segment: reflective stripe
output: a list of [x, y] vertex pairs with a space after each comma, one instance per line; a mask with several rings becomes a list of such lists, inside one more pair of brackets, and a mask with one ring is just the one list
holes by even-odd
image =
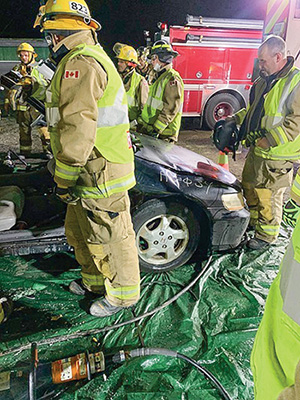
[[152, 97], [150, 99], [148, 96], [147, 102], [146, 104], [156, 110], [162, 110], [163, 106], [163, 101], [161, 99], [157, 99]]
[[157, 89], [155, 94], [156, 96], [156, 97], [160, 98], [162, 94], [163, 89], [163, 85], [162, 82], [160, 82]]
[[282, 115], [271, 116], [265, 115], [264, 117], [263, 115], [261, 126], [268, 130], [277, 125], [279, 125], [283, 122], [284, 118], [284, 116]]
[[292, 239], [287, 249], [283, 260], [282, 265], [280, 284], [280, 290], [283, 301], [283, 306], [282, 308], [285, 313], [299, 325], [300, 325], [300, 292], [299, 288], [300, 276], [300, 262], [296, 260], [295, 253], [293, 246], [293, 242]]
[[74, 193], [78, 195], [83, 198], [106, 198], [110, 196], [115, 193], [117, 193], [128, 190], [130, 188], [135, 184], [135, 177], [133, 172], [116, 180], [109, 181], [104, 184], [98, 185], [98, 187], [93, 187], [77, 186], [73, 189]]
[[154, 124], [154, 126], [160, 130], [161, 131], [163, 131], [167, 126], [167, 124], [160, 121], [161, 120], [156, 120]]
[[46, 109], [46, 115], [47, 123], [49, 127], [56, 127], [60, 119], [59, 108], [57, 107], [49, 107], [47, 108]]
[[274, 139], [276, 141], [277, 145], [284, 144], [288, 142], [288, 140], [283, 128], [279, 126], [274, 128], [269, 131]]
[[292, 188], [292, 192], [296, 194], [296, 195], [300, 197], [300, 178], [299, 174], [297, 174], [294, 181]]
[[121, 299], [128, 299], [133, 298], [138, 296], [140, 291], [140, 286], [138, 285], [130, 286], [126, 286], [115, 288], [110, 287], [105, 281], [105, 286], [107, 295]]
[[[269, 131], [278, 127], [283, 123], [286, 113], [289, 108], [288, 99], [290, 94], [297, 85], [299, 85], [300, 79], [300, 72], [298, 68], [292, 67], [287, 77], [280, 79], [276, 85], [267, 93], [264, 105], [265, 113], [262, 119], [261, 123], [261, 127]], [[279, 140], [272, 134], [277, 144], [286, 143], [285, 141], [285, 137], [281, 138], [279, 136]], [[284, 141], [281, 142], [282, 138]]]
[[97, 275], [93, 275], [81, 272], [81, 274], [83, 281], [84, 285], [85, 285], [90, 288], [90, 287], [95, 286], [104, 286], [104, 279], [102, 274]]
[[58, 160], [56, 160], [55, 175], [63, 179], [69, 180], [70, 181], [74, 181], [76, 182], [80, 173], [81, 169], [81, 167], [74, 167], [64, 164]]
[[286, 80], [285, 85], [282, 91], [282, 93], [280, 97], [278, 108], [278, 113], [282, 114], [285, 107], [286, 100], [291, 91], [291, 87], [292, 81], [294, 78], [299, 72], [299, 70], [298, 69], [294, 69], [289, 75], [287, 79]]
[[112, 106], [100, 107], [98, 109], [98, 117], [97, 126], [98, 128], [109, 127], [113, 127], [117, 125], [122, 125], [128, 123], [128, 108], [127, 104], [123, 104], [124, 94], [124, 88], [120, 87], [115, 98], [114, 104], [110, 105]]
[[127, 91], [127, 96], [128, 106], [133, 106], [135, 103], [135, 98], [130, 96], [130, 95]]
[[277, 236], [279, 232], [280, 228], [280, 226], [278, 225], [264, 225], [257, 223], [256, 230], [266, 234], [270, 236]]
[[17, 105], [17, 111], [27, 111], [29, 107], [27, 106], [21, 105]]
[[278, 161], [283, 160], [287, 161], [287, 160], [291, 161], [295, 160], [295, 161], [299, 160], [300, 156], [300, 154], [299, 153], [294, 155], [290, 154], [290, 155], [285, 154], [285, 155], [272, 154], [272, 152], [268, 151], [258, 147], [255, 147], [254, 150], [255, 155], [256, 155], [262, 158], [272, 160], [276, 160]]

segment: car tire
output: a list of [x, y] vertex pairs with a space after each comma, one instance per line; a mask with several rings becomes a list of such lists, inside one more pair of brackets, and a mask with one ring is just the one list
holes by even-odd
[[204, 121], [209, 129], [213, 129], [216, 122], [221, 119], [225, 119], [226, 117], [235, 113], [242, 108], [239, 100], [233, 95], [229, 93], [220, 93], [215, 95], [210, 99], [206, 105], [204, 113]]
[[179, 267], [188, 262], [194, 253], [198, 246], [200, 237], [200, 226], [193, 213], [187, 206], [172, 201], [152, 199], [141, 205], [133, 214], [133, 223], [136, 236], [136, 241], [138, 250], [140, 267], [143, 271], [156, 273], [169, 271]]

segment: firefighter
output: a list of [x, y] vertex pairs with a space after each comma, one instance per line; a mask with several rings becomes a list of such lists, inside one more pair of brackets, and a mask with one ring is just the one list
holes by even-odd
[[[16, 98], [15, 96], [21, 94], [15, 90], [10, 90], [7, 97], [5, 99], [5, 111], [8, 113], [10, 105], [16, 110], [16, 117], [19, 128], [19, 133], [20, 153], [24, 155], [29, 155], [32, 149], [31, 124], [37, 119], [40, 114], [34, 108], [27, 104], [24, 96], [19, 96]], [[19, 45], [17, 49], [17, 54], [20, 59], [20, 63], [15, 66], [12, 70], [21, 74], [24, 78], [28, 78], [29, 84], [25, 86], [30, 86], [32, 79], [39, 80], [39, 81], [43, 79], [38, 73], [35, 68], [36, 64], [35, 59], [37, 56], [32, 46], [28, 43], [24, 42]], [[48, 131], [45, 126], [41, 126], [39, 129], [43, 150], [47, 153], [50, 140]]]
[[117, 68], [120, 75], [123, 81], [124, 86], [127, 93], [129, 120], [130, 122], [136, 120], [140, 115], [145, 104], [147, 100], [149, 89], [148, 84], [146, 80], [143, 76], [136, 72], [136, 68], [138, 63], [137, 53], [134, 48], [125, 44], [117, 43], [113, 46], [113, 50], [115, 53], [118, 61]]
[[138, 62], [138, 66], [136, 68], [137, 72], [144, 77], [147, 81], [150, 86], [154, 78], [155, 72], [153, 71], [153, 67], [148, 57], [150, 53], [151, 48], [147, 47], [141, 46], [137, 49]]
[[259, 249], [264, 248], [276, 241], [279, 232], [282, 215], [283, 195], [287, 187], [291, 185], [293, 174], [293, 160], [299, 159], [300, 101], [300, 71], [294, 65], [294, 58], [286, 55], [286, 45], [283, 39], [277, 36], [269, 36], [258, 49], [258, 55], [260, 71], [260, 77], [255, 81], [250, 93], [250, 102], [247, 110], [240, 110], [234, 117], [237, 124], [241, 124], [240, 137], [245, 137], [244, 144], [250, 148], [242, 174], [242, 183], [245, 196], [250, 209], [251, 223], [255, 230], [255, 236], [247, 244], [250, 249]]
[[253, 372], [254, 382], [255, 400], [277, 399], [280, 400], [300, 400], [300, 366], [299, 362], [300, 358], [300, 307], [299, 309], [300, 299], [299, 283], [300, 277], [300, 218], [298, 217], [296, 221], [296, 226], [280, 267], [279, 273], [271, 286], [266, 302], [264, 314], [255, 339], [251, 359], [251, 367]]
[[178, 54], [169, 44], [162, 41], [158, 41], [152, 46], [150, 55], [153, 68], [156, 73], [156, 77], [150, 88], [147, 102], [138, 121], [138, 131], [171, 142], [177, 142], [181, 121], [184, 91], [184, 87], [182, 79], [177, 71], [172, 68], [172, 61]]
[[51, 137], [51, 145], [56, 163], [54, 179], [57, 185], [57, 194], [61, 200], [68, 204], [65, 225], [66, 234], [69, 244], [74, 247], [76, 259], [81, 266], [81, 279], [70, 283], [69, 290], [75, 294], [82, 295], [92, 292], [102, 296], [91, 305], [90, 314], [100, 317], [108, 316], [136, 303], [139, 298], [140, 282], [137, 249], [135, 243], [135, 236], [131, 220], [129, 199], [127, 191], [135, 185], [133, 154], [129, 133], [128, 111], [126, 93], [121, 79], [111, 60], [97, 41], [96, 31], [100, 29], [100, 24], [91, 17], [88, 7], [84, 0], [73, 2], [66, 0], [48, 0], [45, 6], [41, 7], [35, 23], [40, 26], [46, 37], [52, 57], [58, 67], [46, 92], [46, 115]]

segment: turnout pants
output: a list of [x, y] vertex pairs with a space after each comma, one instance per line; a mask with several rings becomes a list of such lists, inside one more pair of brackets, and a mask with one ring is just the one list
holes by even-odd
[[[16, 115], [17, 119], [17, 122], [19, 126], [19, 133], [20, 153], [30, 153], [32, 148], [32, 135], [31, 137], [32, 130], [31, 125], [34, 120], [40, 115], [38, 111], [31, 107], [30, 107], [25, 111], [18, 110]], [[39, 132], [42, 144], [43, 149], [45, 152], [47, 147], [50, 142], [50, 138], [49, 133], [47, 127], [40, 127]]]
[[65, 223], [66, 234], [69, 244], [74, 247], [76, 258], [82, 269], [81, 274], [84, 285], [93, 292], [103, 294], [112, 305], [119, 306], [130, 306], [138, 301], [140, 290], [140, 277], [135, 235], [130, 214], [130, 202], [127, 192], [112, 195], [109, 199], [80, 199], [76, 205], [68, 205]]
[[245, 197], [250, 210], [250, 223], [255, 229], [255, 237], [271, 243], [277, 239], [279, 232], [282, 216], [283, 196], [286, 188], [291, 186], [293, 177], [293, 165], [291, 162], [273, 161], [264, 159], [254, 154], [254, 147], [251, 147], [248, 154], [244, 167], [242, 175], [242, 184]]

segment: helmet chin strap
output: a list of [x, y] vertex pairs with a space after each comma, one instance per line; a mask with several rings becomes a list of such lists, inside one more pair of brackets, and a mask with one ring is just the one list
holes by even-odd
[[55, 51], [54, 48], [61, 42], [57, 38], [56, 39], [57, 35], [51, 32], [45, 32], [45, 39], [47, 43], [51, 56], [51, 58], [56, 64], [66, 55], [69, 50], [64, 44], [60, 45]]

